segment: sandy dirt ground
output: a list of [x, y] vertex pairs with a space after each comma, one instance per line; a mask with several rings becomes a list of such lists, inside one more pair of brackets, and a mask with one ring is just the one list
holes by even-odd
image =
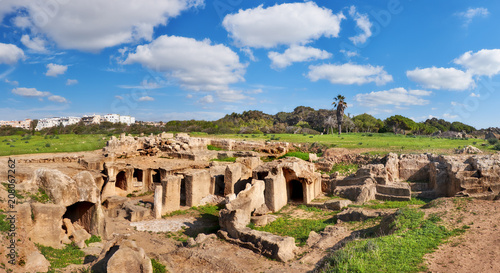
[[442, 245], [434, 252], [425, 256], [426, 264], [428, 267], [428, 272], [448, 272], [452, 273], [463, 272], [500, 272], [500, 201], [492, 201], [475, 200], [456, 204], [451, 203], [444, 206], [446, 213], [441, 217], [451, 225], [458, 227], [466, 225], [470, 227], [463, 235], [451, 238], [448, 242]]

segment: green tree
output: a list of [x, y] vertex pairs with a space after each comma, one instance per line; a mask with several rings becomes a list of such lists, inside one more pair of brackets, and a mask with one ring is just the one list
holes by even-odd
[[334, 102], [331, 104], [335, 106], [336, 108], [336, 112], [338, 131], [339, 136], [341, 133], [344, 111], [347, 107], [347, 103], [345, 101], [345, 97], [339, 94], [338, 96], [334, 98]]

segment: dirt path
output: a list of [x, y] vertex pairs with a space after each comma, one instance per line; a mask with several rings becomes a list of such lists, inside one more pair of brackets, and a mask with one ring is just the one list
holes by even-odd
[[449, 212], [445, 215], [442, 218], [457, 226], [461, 226], [466, 225], [470, 227], [463, 235], [450, 239], [448, 243], [441, 245], [435, 252], [425, 256], [428, 272], [451, 272], [455, 273], [460, 272], [500, 272], [500, 201], [492, 201], [474, 200], [468, 202], [464, 205], [460, 204], [454, 206], [448, 206]]

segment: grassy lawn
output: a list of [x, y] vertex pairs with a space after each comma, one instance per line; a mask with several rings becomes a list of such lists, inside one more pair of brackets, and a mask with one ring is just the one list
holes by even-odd
[[47, 139], [43, 136], [37, 136], [25, 137], [17, 135], [13, 136], [0, 136], [0, 156], [23, 154], [48, 153], [67, 152], [92, 151], [103, 148], [106, 144], [106, 141], [110, 138], [103, 135], [79, 135], [70, 134], [66, 135], [47, 136]]
[[[303, 205], [296, 206], [288, 205], [275, 214], [281, 216], [281, 217], [265, 226], [261, 227], [257, 227], [252, 224], [249, 225], [249, 227], [256, 230], [268, 232], [282, 236], [289, 236], [294, 238], [297, 245], [301, 246], [305, 245], [311, 231], [320, 232], [324, 230], [327, 225], [332, 225], [336, 222], [333, 216], [337, 213], [330, 211]], [[297, 217], [297, 213], [307, 213], [300, 218]]]
[[394, 234], [380, 237], [361, 240], [357, 240], [347, 243], [345, 247], [335, 252], [327, 258], [327, 262], [320, 272], [419, 272], [427, 270], [422, 263], [424, 254], [431, 252], [449, 237], [463, 233], [469, 227], [465, 226], [459, 229], [452, 230], [448, 230], [443, 226], [439, 224], [440, 219], [437, 217], [432, 217], [428, 219], [424, 219], [424, 212], [414, 209], [405, 208], [401, 210], [394, 223], [397, 229]]
[[[488, 142], [482, 139], [452, 139], [436, 138], [428, 136], [413, 136], [397, 135], [390, 133], [379, 134], [375, 133], [351, 133], [339, 135], [313, 135], [293, 134], [251, 134], [199, 135], [205, 137], [227, 138], [251, 141], [260, 140], [265, 140], [282, 141], [296, 143], [312, 143], [316, 142], [334, 147], [350, 149], [362, 149], [376, 153], [398, 152], [398, 153], [421, 152], [444, 153], [452, 153], [454, 149], [468, 145], [472, 145], [477, 147], [484, 151], [492, 151], [492, 145], [484, 147], [480, 145]], [[199, 136], [195, 133], [190, 134], [194, 136]]]

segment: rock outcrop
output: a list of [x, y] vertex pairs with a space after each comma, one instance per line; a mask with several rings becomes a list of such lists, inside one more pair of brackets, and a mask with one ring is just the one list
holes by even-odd
[[248, 183], [246, 189], [240, 192], [237, 197], [226, 205], [226, 209], [221, 210], [219, 221], [221, 228], [218, 233], [220, 237], [229, 241], [253, 250], [269, 257], [285, 262], [294, 257], [295, 243], [294, 238], [288, 237], [283, 237], [266, 232], [256, 231], [247, 227], [251, 220], [252, 213], [261, 208], [265, 203], [264, 193], [265, 185], [264, 181], [258, 180], [253, 180], [251, 185]]

